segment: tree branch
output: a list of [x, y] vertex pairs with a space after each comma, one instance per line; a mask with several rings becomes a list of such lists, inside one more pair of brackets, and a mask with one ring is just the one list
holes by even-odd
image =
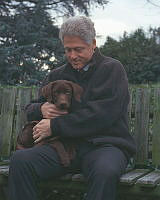
[[152, 5], [160, 8], [160, 0], [158, 5], [158, 3], [155, 3], [151, 0], [147, 0], [148, 3], [152, 4]]

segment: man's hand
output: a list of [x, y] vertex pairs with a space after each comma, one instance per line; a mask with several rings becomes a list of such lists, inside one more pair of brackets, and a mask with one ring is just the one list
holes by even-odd
[[42, 119], [35, 127], [34, 125], [33, 132], [33, 139], [35, 140], [34, 143], [38, 143], [39, 142], [43, 139], [49, 136], [51, 136], [50, 121], [50, 119]]
[[58, 109], [57, 108], [54, 104], [46, 102], [47, 103], [45, 103], [41, 106], [41, 110], [43, 117], [43, 118], [48, 119], [53, 119], [53, 118], [69, 113], [66, 111], [65, 113], [63, 110], [63, 112]]
[[45, 138], [51, 136], [50, 121], [50, 119], [56, 118], [56, 117], [69, 113], [66, 111], [67, 112], [61, 111], [58, 109], [57, 108], [54, 104], [46, 102], [47, 103], [44, 103], [41, 107], [41, 111], [44, 119], [42, 119], [35, 127], [34, 125], [33, 132], [33, 139], [35, 140], [34, 143], [38, 143], [39, 142]]

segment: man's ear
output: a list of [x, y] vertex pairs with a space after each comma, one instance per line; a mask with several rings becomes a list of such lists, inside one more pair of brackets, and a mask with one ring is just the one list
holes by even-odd
[[95, 51], [96, 45], [96, 39], [93, 39], [92, 45], [93, 43], [93, 48]]
[[52, 101], [52, 92], [54, 85], [55, 87], [56, 81], [53, 82], [51, 82], [43, 87], [42, 88], [41, 92], [43, 97], [45, 97], [50, 104]]

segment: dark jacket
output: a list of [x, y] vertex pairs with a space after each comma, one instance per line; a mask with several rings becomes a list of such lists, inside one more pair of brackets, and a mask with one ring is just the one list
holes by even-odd
[[[81, 105], [75, 109], [73, 108], [72, 112], [63, 116], [61, 116], [51, 120], [51, 129], [54, 136], [58, 135], [63, 138], [69, 138], [81, 140], [82, 139], [87, 140], [97, 145], [106, 144], [110, 144], [116, 146], [126, 152], [130, 155], [134, 154], [136, 150], [134, 141], [132, 137], [129, 132], [128, 124], [128, 120], [127, 109], [129, 101], [128, 80], [124, 69], [120, 62], [112, 58], [103, 56], [97, 48], [89, 65], [90, 65], [89, 70], [82, 74], [71, 67], [69, 63], [63, 66], [58, 68], [51, 71], [42, 85], [45, 85], [49, 82], [57, 80], [63, 79], [75, 82], [82, 86], [84, 88], [84, 92]], [[40, 120], [42, 116], [40, 109], [41, 103], [45, 101], [41, 96], [37, 102], [38, 103], [32, 103], [28, 105], [26, 109], [28, 120]]]

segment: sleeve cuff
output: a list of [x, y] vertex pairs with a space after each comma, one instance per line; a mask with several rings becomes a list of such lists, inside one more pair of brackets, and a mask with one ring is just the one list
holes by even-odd
[[26, 111], [27, 119], [28, 121], [41, 120], [43, 118], [41, 110], [41, 107], [43, 103], [33, 103], [35, 104], [31, 104], [26, 107]]
[[60, 131], [61, 133], [60, 129], [60, 126], [58, 124], [58, 120], [57, 122], [58, 118], [58, 117], [50, 120], [50, 124], [51, 132], [53, 137], [60, 136]]

